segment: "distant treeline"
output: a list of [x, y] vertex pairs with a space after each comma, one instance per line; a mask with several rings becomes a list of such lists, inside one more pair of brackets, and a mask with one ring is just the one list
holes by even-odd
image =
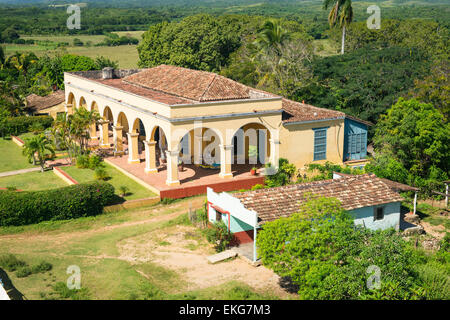
[[[33, 2], [33, 6], [2, 5], [0, 0], [0, 35], [7, 29], [13, 30], [19, 34], [33, 35], [40, 34], [101, 34], [114, 31], [124, 31], [147, 30], [149, 26], [165, 21], [179, 20], [184, 17], [201, 13], [206, 13], [214, 15], [233, 14], [239, 14], [280, 18], [296, 21], [304, 25], [305, 29], [313, 38], [318, 39], [325, 37], [324, 32], [328, 29], [327, 12], [323, 10], [321, 2], [304, 2], [295, 0], [287, 1], [272, 1], [268, 2], [247, 0], [226, 1], [222, 0], [212, 1], [199, 1], [191, 2], [183, 0], [163, 1], [152, 1], [137, 0], [133, 1], [101, 1], [89, 2], [89, 6], [81, 8], [81, 30], [69, 30], [66, 25], [68, 16], [65, 6], [50, 7], [46, 5], [42, 5], [40, 1]], [[384, 7], [382, 2], [378, 2], [381, 8], [382, 19], [393, 18], [402, 20], [414, 18], [431, 19], [444, 26], [449, 27], [450, 21], [450, 13], [446, 5], [423, 5], [417, 4], [409, 5], [402, 5], [402, 0], [396, 0], [397, 6]], [[355, 21], [364, 21], [369, 16], [366, 11], [367, 3], [353, 2]]]

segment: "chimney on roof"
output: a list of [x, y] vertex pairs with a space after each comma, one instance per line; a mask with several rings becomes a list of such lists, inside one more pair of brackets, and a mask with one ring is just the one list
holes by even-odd
[[102, 69], [102, 79], [112, 79], [113, 77], [113, 73], [114, 69], [111, 67], [106, 67]]

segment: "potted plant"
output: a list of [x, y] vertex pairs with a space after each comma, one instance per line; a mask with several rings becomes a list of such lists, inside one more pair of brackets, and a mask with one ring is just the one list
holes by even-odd
[[250, 170], [251, 175], [256, 175], [257, 173], [257, 169], [258, 168], [254, 167]]

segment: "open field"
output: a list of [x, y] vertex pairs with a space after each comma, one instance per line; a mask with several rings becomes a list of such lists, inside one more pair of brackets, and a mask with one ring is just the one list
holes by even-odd
[[4, 172], [35, 167], [28, 162], [27, 158], [22, 155], [22, 149], [16, 144], [11, 140], [0, 139], [0, 172]]
[[[201, 208], [205, 197], [196, 197], [174, 202], [169, 205], [158, 204], [150, 207], [67, 221], [48, 222], [29, 226], [0, 228], [0, 255], [10, 253], [32, 266], [44, 260], [54, 265], [50, 272], [33, 274], [23, 278], [17, 277], [16, 272], [7, 272], [16, 289], [28, 299], [58, 299], [71, 297], [75, 299], [253, 299], [291, 298], [278, 284], [279, 278], [271, 271], [263, 267], [254, 268], [240, 258], [212, 265], [207, 263], [206, 257], [214, 252], [211, 244], [207, 243], [201, 233], [189, 223], [186, 213], [188, 207]], [[69, 265], [79, 266], [81, 273], [81, 291], [72, 292], [68, 297], [63, 295], [54, 285], [64, 287], [68, 277], [66, 270]]]
[[10, 176], [4, 177], [0, 177], [0, 188], [5, 188], [10, 186], [14, 186], [18, 189], [26, 191], [31, 191], [44, 190], [58, 188], [68, 186], [62, 179], [57, 176], [50, 170], [43, 172], [37, 171]]
[[45, 55], [54, 56], [58, 54], [72, 54], [88, 56], [94, 59], [99, 56], [104, 56], [114, 61], [118, 61], [120, 68], [136, 68], [139, 59], [137, 50], [135, 45], [129, 45], [110, 47], [106, 46], [94, 47], [96, 46], [86, 47], [71, 47], [59, 48], [57, 49], [39, 45], [19, 45], [13, 44], [11, 45], [5, 45], [5, 52], [7, 56], [11, 55], [18, 51], [21, 52], [33, 52], [39, 57]]
[[[147, 189], [125, 175], [113, 167], [105, 163], [106, 167], [105, 168], [108, 174], [112, 178], [106, 181], [113, 185], [116, 191], [116, 194], [120, 194], [119, 186], [125, 186], [129, 189], [129, 193], [124, 197], [126, 200], [130, 200], [146, 198], [156, 196], [156, 194]], [[94, 175], [94, 171], [90, 169], [81, 169], [74, 166], [68, 167], [62, 167], [63, 170], [69, 174], [73, 178], [80, 183], [95, 181]]]
[[[87, 56], [95, 59], [97, 56], [104, 56], [119, 63], [119, 68], [136, 68], [139, 57], [136, 49], [136, 45], [127, 45], [110, 47], [106, 46], [97, 47], [93, 45], [103, 42], [105, 35], [58, 35], [54, 36], [44, 35], [37, 35], [35, 36], [20, 36], [25, 40], [32, 39], [42, 41], [52, 41], [47, 44], [44, 43], [31, 45], [27, 44], [4, 44], [5, 53], [7, 57], [17, 52], [33, 52], [39, 57], [46, 54], [50, 56], [67, 53]], [[123, 31], [121, 32], [114, 32], [121, 36], [128, 35], [141, 40], [141, 36], [145, 31]], [[73, 40], [76, 38], [80, 39], [85, 45], [83, 46], [73, 46]], [[68, 46], [58, 48], [56, 43], [68, 43]], [[88, 43], [91, 45], [86, 45]]]

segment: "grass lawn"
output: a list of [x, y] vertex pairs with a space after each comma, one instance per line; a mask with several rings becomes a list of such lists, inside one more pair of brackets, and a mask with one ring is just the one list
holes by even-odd
[[22, 149], [16, 144], [11, 140], [5, 140], [0, 137], [0, 172], [4, 172], [35, 167], [28, 162], [27, 158], [22, 155]]
[[40, 171], [26, 173], [10, 176], [4, 177], [0, 177], [0, 187], [3, 188], [10, 186], [14, 186], [18, 189], [26, 191], [46, 190], [49, 189], [64, 187], [68, 185], [62, 179], [57, 176], [51, 171], [40, 172]]
[[[212, 282], [201, 288], [189, 285], [188, 268], [171, 268], [154, 261], [152, 257], [154, 250], [160, 249], [157, 245], [159, 238], [171, 234], [175, 237], [180, 234], [180, 230], [192, 230], [186, 214], [189, 203], [194, 203], [195, 209], [203, 204], [204, 196], [181, 200], [169, 205], [158, 204], [145, 208], [136, 209], [65, 221], [46, 222], [34, 225], [17, 227], [0, 227], [0, 257], [5, 254], [12, 254], [32, 267], [42, 261], [53, 264], [52, 270], [19, 278], [16, 271], [6, 271], [15, 288], [28, 299], [188, 299], [248, 299], [277, 298], [263, 289], [256, 290], [242, 281]], [[66, 295], [54, 286], [64, 286], [69, 276], [66, 271], [70, 265], [79, 266], [81, 273], [81, 291], [73, 291]], [[194, 255], [209, 251], [212, 246], [203, 239], [196, 240], [198, 248]], [[174, 243], [162, 247], [165, 249], [178, 244]], [[141, 252], [136, 250], [142, 246], [146, 249]], [[235, 261], [225, 262], [225, 264], [238, 263]], [[193, 241], [180, 238], [182, 242]]]
[[[126, 200], [130, 200], [146, 198], [156, 196], [156, 194], [147, 189], [125, 175], [110, 165], [105, 163], [106, 167], [105, 168], [110, 177], [110, 179], [106, 181], [113, 185], [116, 191], [116, 194], [120, 194], [119, 186], [124, 186], [128, 187], [129, 191], [128, 195], [124, 197]], [[94, 171], [90, 169], [80, 169], [75, 166], [71, 166], [69, 167], [62, 167], [62, 169], [68, 173], [73, 178], [80, 183], [89, 182], [95, 180], [94, 175]]]

